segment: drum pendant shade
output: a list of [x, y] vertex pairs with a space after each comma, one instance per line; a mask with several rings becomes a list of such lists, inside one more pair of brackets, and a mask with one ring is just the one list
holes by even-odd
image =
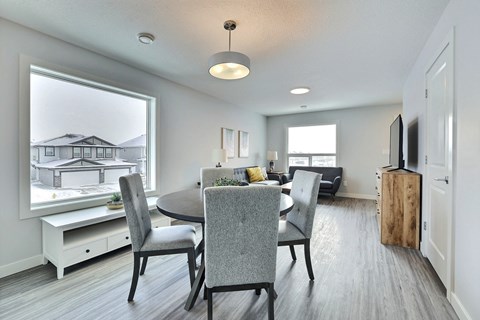
[[229, 51], [219, 52], [211, 56], [208, 62], [209, 66], [209, 73], [215, 77], [224, 80], [234, 80], [246, 77], [250, 72], [250, 59], [245, 55], [241, 53], [232, 51], [230, 50], [231, 46], [231, 31], [235, 30], [236, 26], [235, 21], [229, 20], [224, 22], [224, 27], [229, 33]]

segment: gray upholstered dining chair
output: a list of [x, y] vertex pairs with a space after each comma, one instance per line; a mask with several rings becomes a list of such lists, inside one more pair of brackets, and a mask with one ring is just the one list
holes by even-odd
[[276, 265], [278, 230], [279, 207], [282, 188], [273, 186], [239, 187], [218, 187], [205, 189], [205, 289], [207, 293], [208, 305], [208, 319], [212, 319], [213, 292], [219, 292], [258, 289], [265, 288], [268, 292], [268, 319], [274, 319], [274, 284], [276, 273]]
[[204, 190], [204, 189], [208, 187], [212, 187], [217, 179], [226, 177], [227, 178], [233, 179], [234, 173], [234, 172], [233, 168], [225, 168], [221, 167], [219, 168], [201, 168], [200, 174], [201, 190], [202, 194]]
[[[134, 266], [131, 286], [128, 298], [128, 301], [132, 301], [134, 296], [139, 276], [144, 274], [149, 256], [163, 255], [183, 253], [187, 253], [190, 279], [190, 285], [192, 285], [195, 279], [195, 230], [193, 226], [186, 225], [152, 228], [150, 215], [143, 187], [142, 179], [138, 173], [119, 177], [119, 182], [126, 214], [127, 222], [130, 232], [134, 262]], [[141, 270], [139, 270], [140, 266], [140, 258], [143, 258]]]
[[286, 221], [279, 221], [278, 246], [289, 246], [291, 254], [293, 260], [296, 260], [294, 245], [303, 245], [308, 274], [311, 280], [314, 280], [314, 276], [311, 262], [310, 251], [310, 239], [311, 239], [319, 189], [322, 175], [317, 173], [299, 170], [297, 170], [294, 177], [290, 194], [294, 201], [294, 207], [287, 215]]

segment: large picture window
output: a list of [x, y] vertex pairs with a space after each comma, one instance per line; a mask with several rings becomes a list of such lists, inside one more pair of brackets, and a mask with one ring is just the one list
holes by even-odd
[[311, 166], [332, 167], [336, 166], [337, 160], [337, 153], [336, 124], [331, 124], [327, 125], [308, 126], [298, 127], [288, 127], [288, 162], [289, 166]]
[[[29, 207], [34, 216], [71, 210], [103, 203], [114, 192], [119, 192], [118, 177], [135, 172], [140, 173], [147, 193], [155, 191], [156, 185], [154, 169], [155, 123], [155, 98], [37, 66], [30, 64], [29, 81], [29, 117], [30, 121], [29, 148]], [[131, 140], [136, 140], [135, 147], [131, 147]]]

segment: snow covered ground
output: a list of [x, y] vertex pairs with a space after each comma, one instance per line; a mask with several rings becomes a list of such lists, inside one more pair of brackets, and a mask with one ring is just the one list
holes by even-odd
[[119, 192], [119, 187], [118, 183], [106, 183], [99, 185], [93, 185], [83, 186], [72, 188], [56, 188], [45, 185], [37, 181], [38, 182], [32, 182], [31, 187], [31, 202], [32, 204], [65, 199], [70, 198], [76, 198], [94, 195], [105, 194], [109, 195], [115, 192]]

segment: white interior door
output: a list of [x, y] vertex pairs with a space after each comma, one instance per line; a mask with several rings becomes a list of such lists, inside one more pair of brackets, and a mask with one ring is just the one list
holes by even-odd
[[451, 280], [452, 205], [452, 171], [453, 149], [453, 46], [453, 37], [449, 37], [442, 51], [426, 74], [427, 116], [427, 140], [426, 147], [427, 151], [426, 172], [426, 219], [427, 223], [426, 234], [427, 241], [426, 248], [426, 256], [430, 261], [447, 290], [447, 296], [450, 296]]

